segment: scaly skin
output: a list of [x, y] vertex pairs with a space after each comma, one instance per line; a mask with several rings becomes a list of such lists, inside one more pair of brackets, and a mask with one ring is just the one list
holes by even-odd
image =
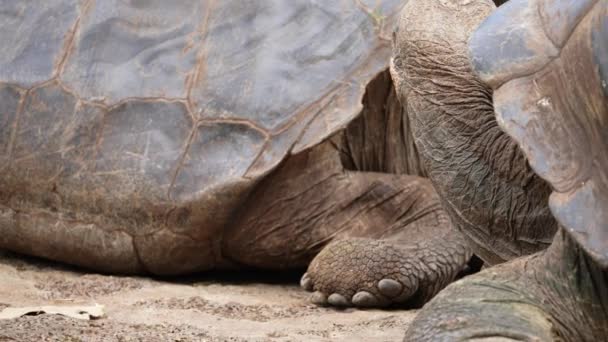
[[490, 268], [449, 286], [430, 302], [411, 325], [404, 341], [457, 341], [495, 337], [508, 341], [604, 341], [608, 335], [608, 290], [608, 271], [595, 262], [562, 230], [556, 236], [554, 242], [547, 251]]
[[311, 263], [304, 278], [314, 279], [314, 283], [307, 286], [310, 290], [315, 290], [314, 300], [321, 305], [329, 304], [341, 306], [384, 306], [394, 303], [417, 307], [425, 303], [454, 279], [472, 255], [461, 233], [454, 231], [450, 234], [418, 244], [411, 244], [401, 241], [361, 239], [349, 239], [337, 241], [327, 246]]

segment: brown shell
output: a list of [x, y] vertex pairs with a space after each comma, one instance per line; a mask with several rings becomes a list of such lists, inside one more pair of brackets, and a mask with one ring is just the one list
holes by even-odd
[[[176, 253], [175, 261], [185, 249], [209, 249], [198, 242], [212, 239], [257, 180], [275, 168], [286, 156], [315, 145], [358, 116], [366, 83], [387, 66], [391, 54], [390, 33], [401, 1], [228, 0], [224, 1], [50, 0], [39, 2], [5, 1], [0, 16], [0, 139], [0, 236], [0, 246], [11, 244], [12, 248], [52, 257], [53, 251], [33, 251], [37, 244], [29, 238], [40, 225], [65, 225], [68, 232], [95, 236], [85, 248], [97, 248], [100, 241], [114, 242], [119, 231], [133, 238], [137, 247], [116, 247], [116, 256], [128, 248], [137, 248], [143, 261], [149, 253]], [[184, 270], [197, 270], [196, 262], [183, 261]], [[176, 241], [173, 247], [154, 248], [161, 241]]]

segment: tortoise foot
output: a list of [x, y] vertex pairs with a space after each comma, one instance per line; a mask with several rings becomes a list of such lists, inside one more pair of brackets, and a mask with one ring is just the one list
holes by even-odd
[[315, 258], [302, 278], [301, 285], [305, 290], [313, 292], [311, 300], [314, 304], [324, 306], [347, 307], [383, 307], [394, 305], [414, 307], [422, 305], [449, 283], [462, 271], [471, 255], [465, 245], [455, 241], [444, 241], [440, 244], [432, 244], [408, 246], [394, 241], [365, 239], [356, 239], [338, 240], [326, 246]]

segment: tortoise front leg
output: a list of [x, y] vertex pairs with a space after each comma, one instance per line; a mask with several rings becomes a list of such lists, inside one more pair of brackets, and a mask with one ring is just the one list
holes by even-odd
[[415, 176], [349, 171], [343, 170], [337, 151], [328, 142], [310, 151], [294, 156], [258, 186], [223, 239], [223, 255], [238, 264], [267, 269], [283, 269], [305, 267], [313, 260], [301, 283], [306, 289], [316, 291], [313, 299], [315, 303], [345, 306], [383, 306], [393, 303], [424, 302], [456, 277], [472, 255], [460, 234], [453, 230], [433, 188], [428, 180]]
[[450, 285], [425, 306], [407, 331], [405, 341], [462, 341], [466, 340], [563, 341], [604, 341], [608, 335], [608, 272], [584, 252], [562, 229], [557, 233], [553, 243], [547, 251], [490, 268]]
[[550, 316], [535, 300], [529, 296], [531, 284], [524, 285], [525, 281], [519, 278], [522, 271], [535, 256], [496, 266], [450, 285], [438, 295], [421, 311], [407, 331], [404, 341], [515, 341], [555, 341], [555, 328]]

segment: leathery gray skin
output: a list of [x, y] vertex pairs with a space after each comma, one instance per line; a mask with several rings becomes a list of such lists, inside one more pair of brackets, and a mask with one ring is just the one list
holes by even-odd
[[[556, 0], [512, 0], [494, 11], [488, 2], [480, 0], [466, 1], [410, 0], [404, 10], [396, 45], [393, 72], [400, 96], [418, 105], [411, 114], [420, 116], [433, 115], [442, 88], [464, 80], [469, 89], [485, 95], [445, 103], [444, 111], [458, 115], [476, 108], [475, 100], [492, 105], [499, 125], [518, 145], [525, 154], [532, 169], [552, 186], [548, 206], [560, 226], [548, 249], [488, 269], [450, 285], [425, 306], [407, 331], [405, 341], [602, 341], [608, 339], [608, 152], [608, 73], [608, 2], [600, 0], [562, 1]], [[428, 70], [443, 71], [421, 85], [411, 83], [418, 74], [410, 64], [419, 62], [403, 46], [416, 47]], [[431, 18], [466, 34], [457, 41], [446, 41], [440, 27], [426, 24]], [[425, 31], [424, 41], [406, 35], [407, 31]], [[416, 138], [416, 143], [429, 143]]]

